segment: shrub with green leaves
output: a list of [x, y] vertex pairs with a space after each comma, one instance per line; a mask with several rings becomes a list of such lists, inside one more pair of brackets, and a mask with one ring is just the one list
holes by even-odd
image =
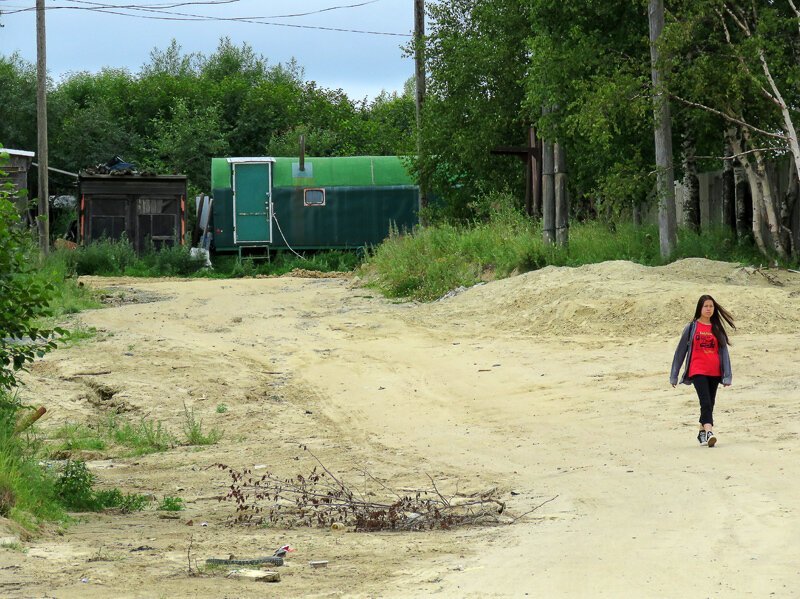
[[16, 372], [24, 368], [27, 363], [55, 348], [54, 335], [64, 332], [60, 329], [46, 329], [36, 325], [37, 319], [48, 315], [50, 298], [53, 291], [52, 284], [36, 276], [35, 266], [38, 262], [36, 250], [27, 234], [19, 225], [19, 219], [14, 205], [11, 201], [11, 183], [0, 186], [0, 389], [9, 389], [16, 385]]
[[170, 511], [172, 512], [180, 511], [184, 510], [183, 499], [179, 497], [165, 496], [159, 504], [157, 509], [161, 511]]
[[74, 511], [100, 511], [104, 509], [115, 508], [125, 513], [142, 510], [150, 500], [146, 495], [134, 494], [124, 494], [118, 489], [103, 490], [97, 491], [93, 488], [97, 478], [87, 468], [85, 462], [68, 460], [61, 474], [56, 483], [57, 496], [65, 508]]

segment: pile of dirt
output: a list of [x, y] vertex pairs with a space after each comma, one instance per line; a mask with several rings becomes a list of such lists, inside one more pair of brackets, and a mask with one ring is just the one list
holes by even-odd
[[547, 336], [572, 335], [599, 335], [613, 337], [634, 337], [674, 335], [692, 318], [697, 300], [703, 294], [708, 293], [735, 315], [738, 329], [752, 332], [789, 333], [800, 331], [800, 312], [789, 308], [800, 294], [800, 276], [786, 271], [756, 269], [735, 264], [695, 258], [679, 261], [663, 267], [648, 267], [626, 261], [615, 261], [576, 267], [549, 267], [519, 276], [474, 287], [465, 292], [420, 309], [420, 318], [455, 320], [522, 334]]

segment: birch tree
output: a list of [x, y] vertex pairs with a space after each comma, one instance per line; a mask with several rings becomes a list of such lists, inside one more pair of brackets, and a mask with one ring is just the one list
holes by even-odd
[[688, 107], [714, 115], [720, 120], [725, 137], [748, 180], [753, 200], [753, 236], [761, 251], [785, 259], [794, 253], [787, 221], [797, 194], [779, 197], [769, 177], [768, 162], [782, 154], [790, 157], [794, 176], [800, 174], [800, 151], [796, 123], [800, 98], [800, 14], [795, 0], [707, 0], [699, 2], [687, 0], [683, 5], [677, 5], [666, 35], [674, 49], [691, 50], [693, 61], [673, 65], [674, 75], [671, 88], [675, 91], [674, 98]]

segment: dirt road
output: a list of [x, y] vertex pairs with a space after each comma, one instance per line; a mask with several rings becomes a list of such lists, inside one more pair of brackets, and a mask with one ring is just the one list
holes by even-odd
[[[84, 515], [78, 523], [24, 543], [25, 551], [0, 550], [0, 595], [15, 597], [260, 597], [264, 596], [477, 597], [579, 597], [794, 596], [800, 575], [800, 517], [796, 509], [800, 477], [800, 370], [800, 275], [701, 260], [685, 260], [659, 269], [617, 261], [574, 269], [551, 268], [480, 286], [428, 305], [391, 302], [345, 278], [280, 278], [214, 281], [192, 280], [86, 279], [88, 284], [109, 290], [120, 305], [78, 315], [81, 322], [100, 331], [95, 340], [50, 354], [27, 374], [23, 397], [50, 408], [41, 426], [45, 434], [65, 422], [90, 423], [109, 410], [159, 420], [176, 433], [182, 429], [185, 405], [225, 435], [218, 444], [200, 448], [183, 446], [145, 457], [121, 459], [101, 452], [87, 457], [102, 486], [187, 500], [179, 520], [163, 520], [153, 508], [134, 515]], [[498, 489], [512, 517], [542, 506], [511, 525], [419, 533], [359, 533], [314, 529], [243, 528], [227, 524], [235, 506], [215, 499], [230, 482], [212, 463], [269, 470], [288, 476], [309, 472], [311, 461], [298, 446], [306, 443], [327, 466], [370, 491], [381, 493], [380, 483], [399, 489], [430, 487], [429, 475], [445, 494]], [[718, 444], [711, 450], [695, 441], [697, 408], [693, 389], [668, 385], [668, 368], [677, 339], [700, 294], [709, 292], [736, 315], [738, 328], [732, 338], [733, 386], [719, 392], [716, 411]], [[188, 559], [262, 555], [287, 542], [297, 548], [279, 583], [271, 586], [225, 579], [224, 572], [189, 577]], [[311, 570], [309, 560], [330, 560], [327, 570]]]

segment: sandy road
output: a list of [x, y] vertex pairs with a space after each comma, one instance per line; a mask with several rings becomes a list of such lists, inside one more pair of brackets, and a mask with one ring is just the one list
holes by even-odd
[[[174, 493], [188, 499], [181, 521], [163, 521], [151, 510], [133, 516], [101, 515], [27, 543], [27, 554], [0, 550], [0, 595], [65, 597], [244, 596], [331, 596], [576, 597], [795, 596], [800, 573], [797, 452], [800, 447], [800, 379], [796, 364], [800, 341], [799, 282], [789, 274], [761, 273], [709, 261], [685, 261], [656, 270], [618, 262], [579, 269], [549, 269], [475, 288], [453, 298], [425, 306], [389, 302], [345, 279], [286, 278], [225, 281], [90, 280], [114, 293], [161, 298], [158, 302], [125, 304], [79, 315], [84, 324], [100, 329], [97, 340], [51, 354], [26, 377], [28, 397], [51, 397], [46, 432], [65, 420], [88, 423], [113, 406], [95, 397], [98, 384], [113, 390], [114, 408], [132, 417], [157, 418], [177, 432], [187, 405], [226, 434], [220, 444], [202, 449], [183, 447], [141, 458], [88, 456], [102, 483], [161, 496]], [[225, 487], [224, 477], [206, 466], [218, 461], [240, 466], [264, 465], [290, 475], [305, 466], [299, 444], [306, 443], [331, 467], [351, 478], [365, 470], [394, 487], [421, 487], [431, 475], [445, 491], [499, 489], [512, 516], [545, 504], [512, 526], [412, 534], [338, 534], [325, 530], [245, 530], [225, 525], [233, 506], [208, 500]], [[677, 337], [699, 294], [708, 291], [734, 312], [740, 325], [733, 345], [734, 386], [719, 393], [717, 413], [718, 446], [710, 451], [695, 442], [696, 401], [690, 388], [671, 389], [665, 375]], [[191, 577], [185, 573], [189, 537], [197, 558], [233, 553], [244, 555], [289, 542], [300, 548], [280, 585], [266, 590], [215, 576]], [[325, 574], [304, 567], [307, 559], [331, 559]], [[187, 520], [208, 522], [209, 527], [186, 527]]]

